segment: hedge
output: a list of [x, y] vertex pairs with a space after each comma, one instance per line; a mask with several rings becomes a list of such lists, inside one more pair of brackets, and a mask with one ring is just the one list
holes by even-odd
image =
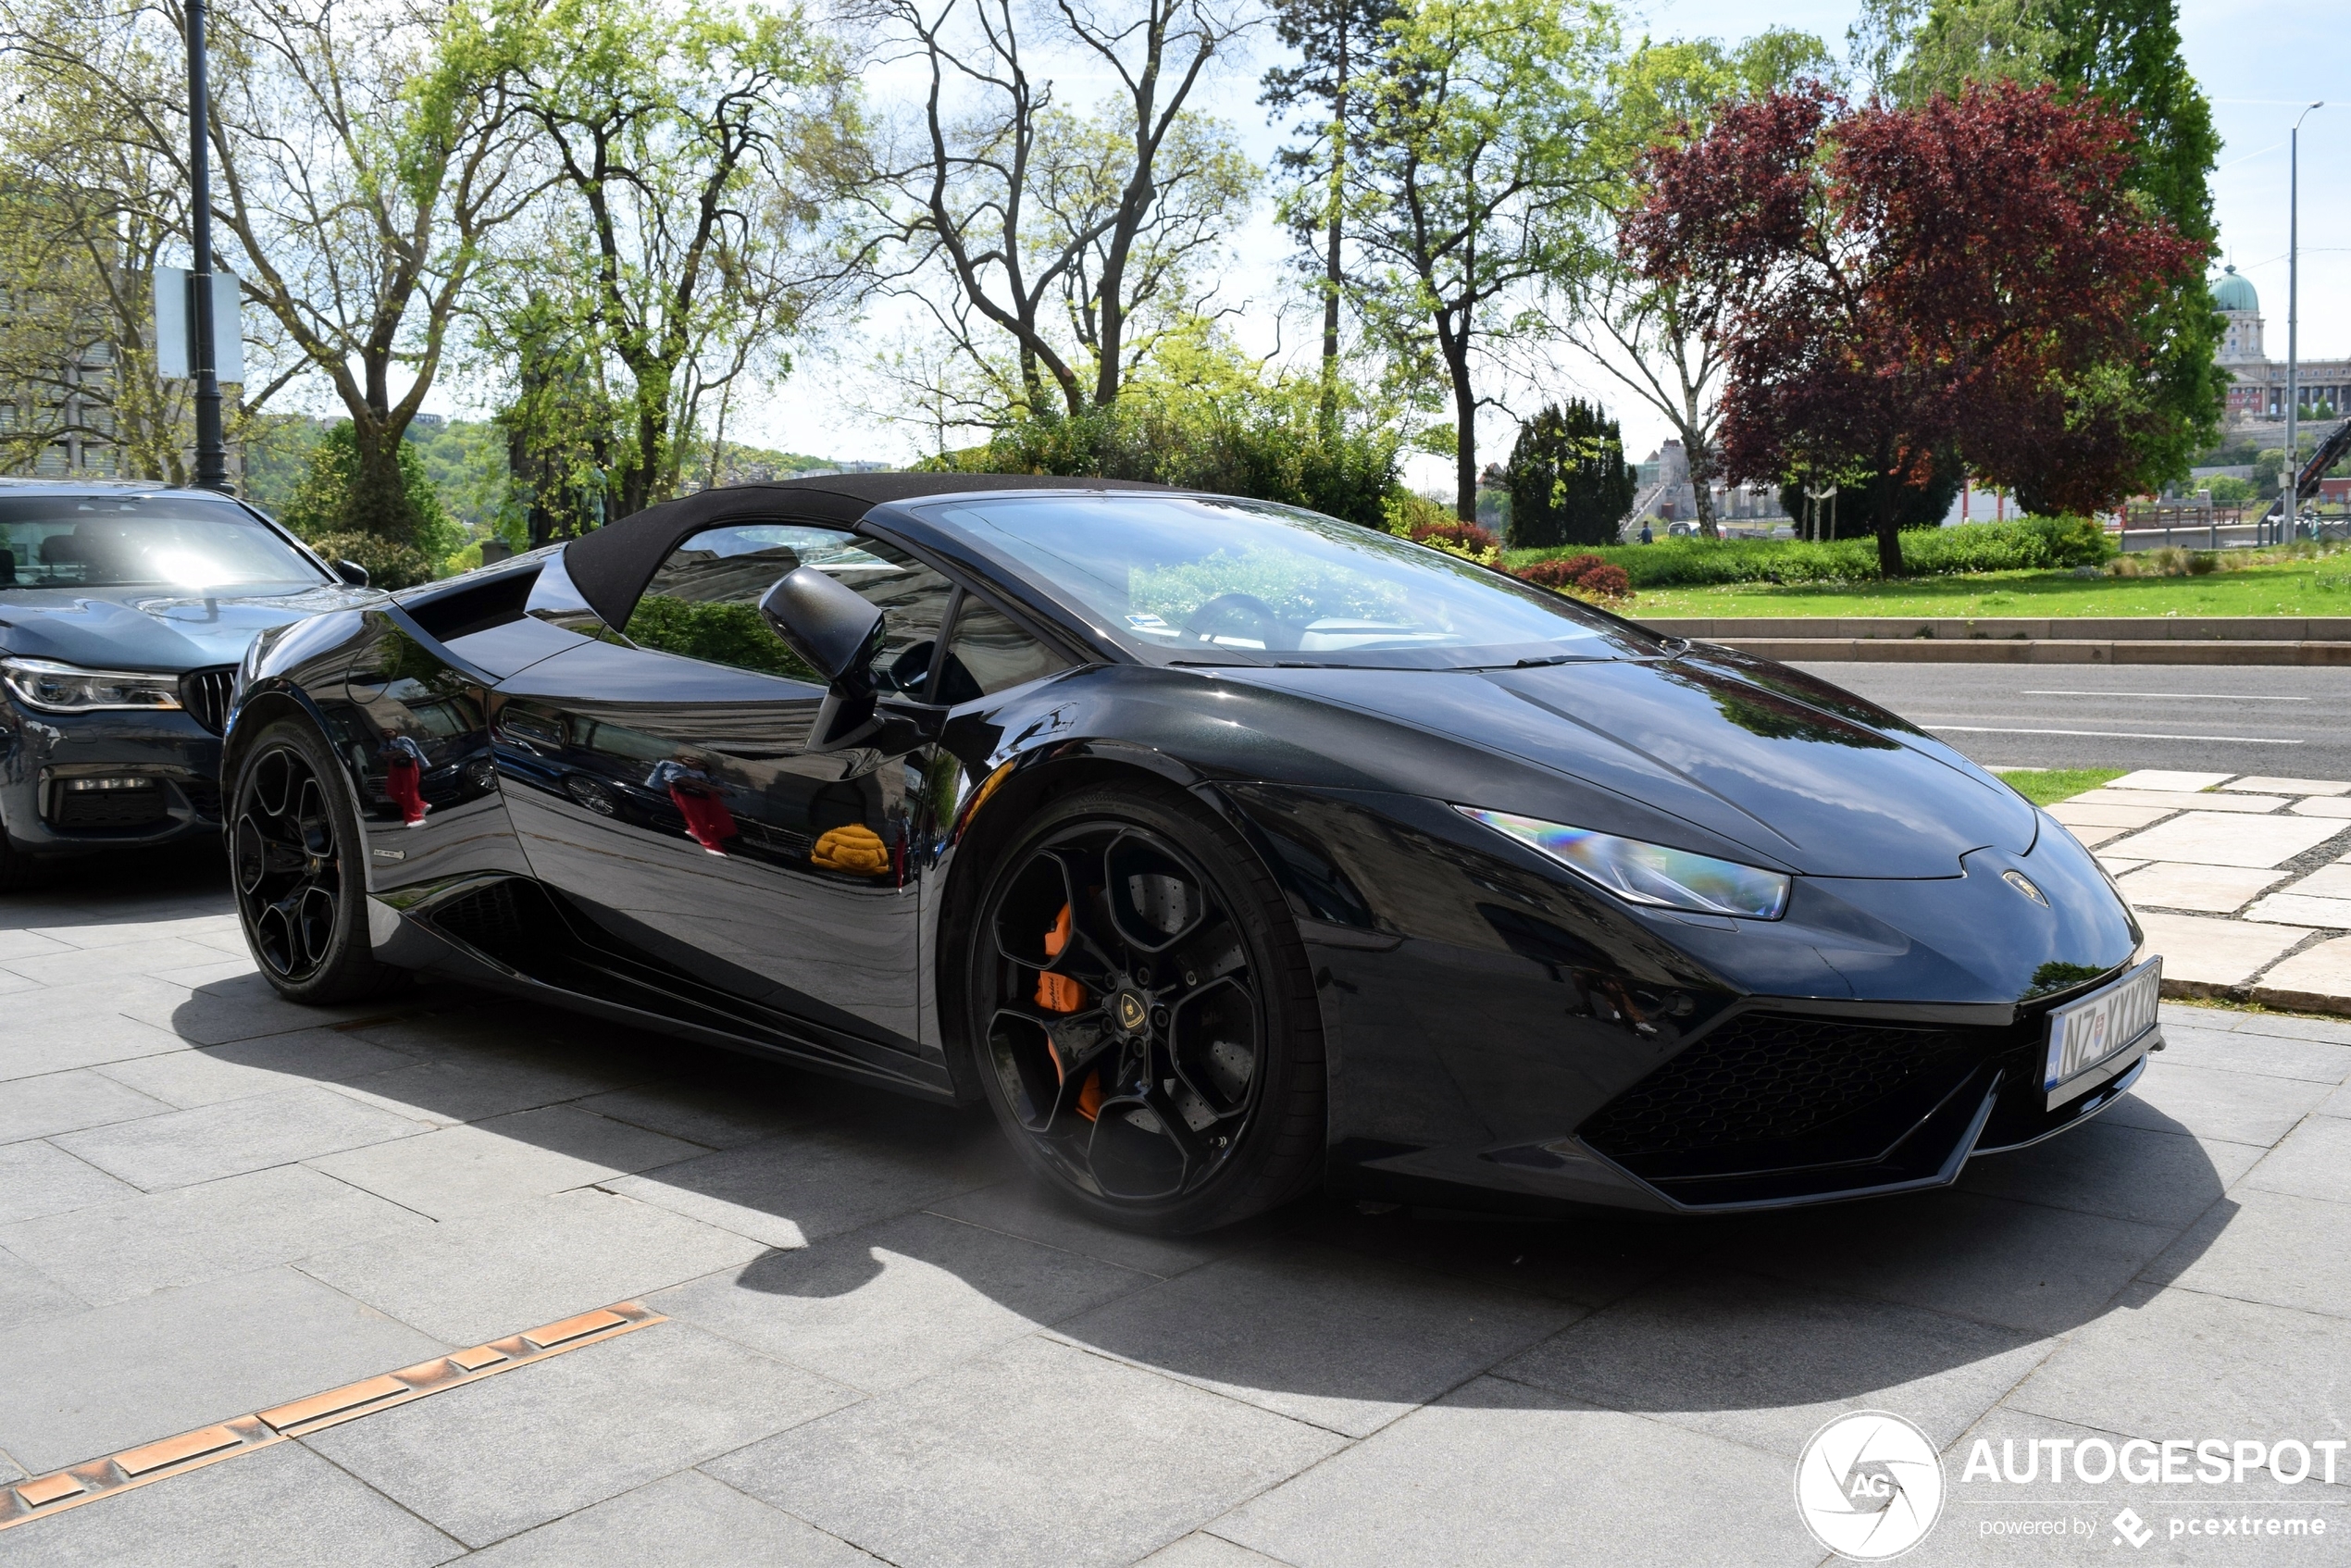
[[[1711, 540], [1678, 535], [1648, 545], [1576, 546], [1508, 553], [1510, 569], [1522, 572], [1536, 561], [1586, 553], [1623, 568], [1636, 590], [1755, 582], [1797, 583], [1872, 579], [1878, 576], [1876, 541], [1867, 538], [1822, 542], [1757, 540]], [[1900, 539], [1908, 574], [1920, 577], [2017, 569], [2056, 569], [2096, 565], [2113, 556], [2116, 547], [2095, 520], [2080, 517], [2034, 518], [1904, 531]]]

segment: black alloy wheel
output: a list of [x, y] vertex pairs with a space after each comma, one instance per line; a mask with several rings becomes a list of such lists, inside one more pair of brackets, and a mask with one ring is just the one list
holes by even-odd
[[1319, 1018], [1295, 933], [1271, 880], [1243, 845], [1190, 803], [1102, 791], [1050, 807], [997, 867], [973, 938], [968, 971], [982, 1084], [1025, 1161], [1077, 1202], [1117, 1224], [1174, 1233], [1225, 1224], [1291, 1196], [1319, 1170], [1324, 1089]]
[[243, 932], [267, 980], [289, 999], [316, 1004], [349, 1000], [381, 989], [394, 974], [376, 963], [367, 939], [362, 837], [332, 761], [305, 724], [285, 720], [264, 732], [238, 768], [230, 838], [231, 867]]

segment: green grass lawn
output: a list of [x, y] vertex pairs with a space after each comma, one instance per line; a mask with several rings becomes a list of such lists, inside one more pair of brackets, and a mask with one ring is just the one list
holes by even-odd
[[2002, 779], [2037, 805], [2048, 805], [2103, 785], [2122, 775], [2126, 770], [2116, 768], [2078, 768], [2056, 770], [2010, 770], [2000, 773]]
[[1623, 612], [1636, 619], [1665, 617], [1882, 616], [1934, 617], [2351, 616], [2351, 567], [2338, 555], [2197, 577], [2079, 579], [2066, 572], [2014, 571], [1862, 583], [1787, 585], [1748, 584], [1642, 591]]

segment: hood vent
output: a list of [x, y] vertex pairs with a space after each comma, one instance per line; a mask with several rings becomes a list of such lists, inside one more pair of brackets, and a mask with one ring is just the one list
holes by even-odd
[[233, 666], [193, 671], [182, 676], [180, 682], [180, 696], [183, 709], [208, 731], [217, 736], [223, 735], [237, 673]]

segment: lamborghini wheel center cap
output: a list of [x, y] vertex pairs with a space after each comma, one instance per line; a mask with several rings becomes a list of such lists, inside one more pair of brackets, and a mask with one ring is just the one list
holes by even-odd
[[1141, 1033], [1149, 1019], [1149, 1007], [1143, 997], [1132, 989], [1122, 989], [1113, 997], [1112, 1002], [1113, 1014], [1118, 1027], [1129, 1035]]

